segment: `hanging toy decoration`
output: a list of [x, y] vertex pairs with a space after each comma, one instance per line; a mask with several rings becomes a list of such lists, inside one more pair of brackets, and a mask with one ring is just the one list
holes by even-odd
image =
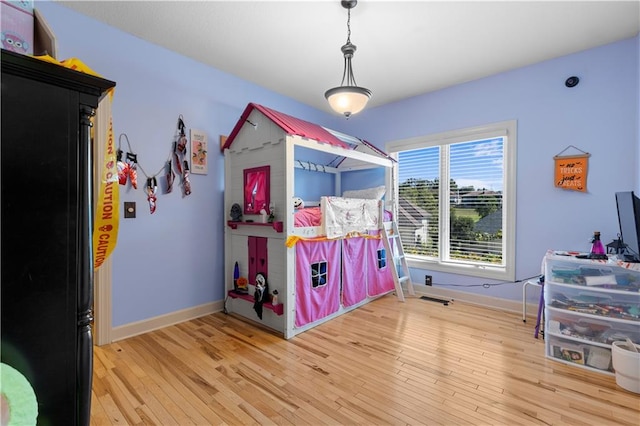
[[184, 161], [183, 170], [183, 188], [184, 196], [187, 196], [191, 194], [191, 184], [189, 178], [190, 173], [189, 172], [189, 168], [188, 163], [185, 159]]
[[187, 140], [185, 130], [185, 125], [182, 119], [182, 115], [181, 117], [180, 115], [178, 125], [179, 135], [177, 143], [177, 150], [183, 155], [185, 154], [187, 146]]
[[[117, 152], [117, 163], [119, 183], [123, 185], [129, 180], [133, 188], [137, 190], [138, 184], [138, 169], [146, 179], [146, 185], [144, 189], [149, 203], [150, 213], [152, 214], [156, 211], [157, 205], [157, 197], [158, 189], [156, 177], [168, 168], [168, 172], [174, 173], [171, 170], [171, 155], [166, 159], [163, 165], [154, 175], [148, 175], [142, 166], [138, 161], [137, 154], [134, 153], [127, 135], [123, 133], [119, 138], [119, 144]], [[121, 161], [123, 152], [120, 148], [122, 137], [126, 140], [129, 150], [126, 154], [125, 161]], [[168, 192], [170, 192], [170, 188], [173, 180], [170, 180]], [[169, 173], [167, 176], [169, 180]]]
[[129, 179], [134, 189], [137, 189], [137, 154], [132, 154], [134, 153], [127, 152], [126, 156], [126, 160], [128, 164], [128, 169]]
[[[120, 185], [126, 185], [127, 180], [128, 178], [134, 189], [137, 189], [137, 169], [138, 165], [137, 154], [133, 153], [127, 134], [122, 133], [119, 137], [119, 140], [117, 154], [117, 158], [118, 180]], [[122, 156], [123, 152], [121, 148], [121, 143], [123, 136], [127, 143], [129, 150], [126, 154], [125, 161], [122, 161]]]
[[188, 147], [188, 141], [186, 136], [185, 127], [182, 115], [180, 115], [177, 124], [176, 139], [173, 144], [173, 156], [175, 164], [175, 167], [179, 175], [181, 175], [182, 179], [183, 196], [187, 196], [191, 194], [191, 184], [189, 180], [189, 176], [188, 157], [187, 153]]
[[126, 185], [128, 174], [128, 164], [122, 161], [122, 156], [123, 152], [120, 148], [117, 151], [117, 162], [118, 180], [120, 185]]
[[149, 203], [150, 210], [150, 214], [152, 214], [156, 211], [157, 195], [157, 181], [155, 176], [153, 177], [147, 178], [146, 193], [147, 191], [147, 199]]
[[166, 162], [165, 167], [167, 185], [165, 193], [171, 193], [173, 188], [173, 183], [175, 178], [175, 174], [172, 169], [171, 162], [171, 160], [170, 160]]

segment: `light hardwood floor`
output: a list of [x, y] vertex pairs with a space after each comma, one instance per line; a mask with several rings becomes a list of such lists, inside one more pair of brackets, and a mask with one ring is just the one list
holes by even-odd
[[544, 355], [544, 341], [533, 337], [534, 317], [523, 323], [519, 315], [454, 302], [448, 306], [411, 297], [402, 304], [392, 294], [297, 336], [289, 341], [235, 317], [218, 313], [101, 347], [95, 347], [91, 425], [155, 424], [159, 425], [332, 424], [515, 425], [519, 424], [640, 425], [640, 396], [617, 387], [614, 377], [593, 373], [546, 359]]

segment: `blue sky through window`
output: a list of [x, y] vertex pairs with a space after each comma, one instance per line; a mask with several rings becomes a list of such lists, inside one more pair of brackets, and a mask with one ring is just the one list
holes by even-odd
[[[504, 175], [503, 164], [503, 153], [504, 139], [500, 137], [490, 139], [450, 144], [450, 177], [461, 187], [472, 186], [476, 189], [485, 189], [495, 191], [502, 191]], [[399, 184], [411, 178], [418, 179], [433, 180], [439, 177], [440, 172], [439, 161], [440, 146], [435, 146], [416, 150], [398, 152], [400, 165], [399, 171]]]

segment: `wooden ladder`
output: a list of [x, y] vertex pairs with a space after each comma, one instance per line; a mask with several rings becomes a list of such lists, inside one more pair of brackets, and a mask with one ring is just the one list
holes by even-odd
[[[394, 280], [396, 294], [399, 300], [405, 302], [404, 293], [401, 285], [405, 282], [408, 293], [412, 296], [416, 296], [411, 279], [409, 269], [404, 252], [399, 233], [396, 221], [392, 221], [389, 226], [386, 222], [382, 228], [382, 237], [385, 249], [388, 254], [386, 259], [391, 259], [391, 266], [392, 276]], [[403, 271], [401, 276], [398, 270], [398, 263]]]

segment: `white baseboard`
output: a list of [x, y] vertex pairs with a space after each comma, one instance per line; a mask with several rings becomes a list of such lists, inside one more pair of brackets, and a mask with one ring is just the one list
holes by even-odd
[[[468, 303], [490, 308], [511, 312], [517, 312], [522, 313], [523, 307], [522, 302], [494, 297], [481, 295], [446, 289], [436, 287], [426, 286], [414, 285], [414, 289], [418, 297], [424, 295], [430, 297], [440, 298]], [[533, 304], [527, 303], [527, 317], [536, 315], [538, 306]]]
[[113, 328], [111, 333], [112, 341], [113, 342], [142, 334], [203, 316], [222, 311], [224, 306], [224, 300], [220, 300], [170, 313]]
[[[174, 312], [113, 328], [111, 332], [112, 342], [142, 334], [203, 316], [222, 311], [224, 307], [224, 301], [221, 300]], [[522, 313], [523, 306], [521, 301], [516, 301], [440, 288], [415, 285], [414, 289], [417, 297], [424, 296], [447, 299], [454, 301], [458, 301], [515, 313]], [[527, 317], [535, 316], [537, 312], [537, 304], [527, 303]]]

